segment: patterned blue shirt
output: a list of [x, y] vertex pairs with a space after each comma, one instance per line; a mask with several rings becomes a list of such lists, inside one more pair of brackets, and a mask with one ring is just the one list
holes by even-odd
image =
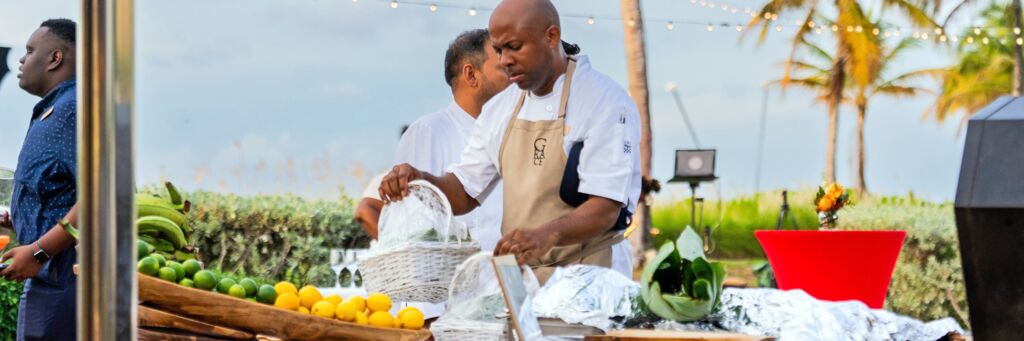
[[32, 118], [19, 156], [15, 174], [14, 192], [11, 203], [11, 215], [19, 244], [26, 245], [34, 242], [53, 227], [67, 214], [76, 202], [76, 175], [77, 171], [76, 154], [76, 82], [72, 79], [62, 83], [43, 98], [34, 108]]

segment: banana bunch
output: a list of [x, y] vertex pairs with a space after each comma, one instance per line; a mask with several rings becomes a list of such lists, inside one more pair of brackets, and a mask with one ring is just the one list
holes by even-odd
[[159, 253], [168, 259], [175, 259], [179, 261], [194, 259], [194, 249], [188, 242], [192, 232], [187, 216], [191, 208], [191, 204], [171, 182], [164, 182], [168, 193], [168, 198], [145, 194], [136, 194], [136, 198], [138, 238], [152, 246]]

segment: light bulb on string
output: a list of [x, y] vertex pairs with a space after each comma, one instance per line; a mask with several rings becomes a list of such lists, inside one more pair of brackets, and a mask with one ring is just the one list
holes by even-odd
[[749, 7], [745, 7], [744, 12], [749, 14], [750, 12], [751, 14], [751, 8]]
[[712, 8], [712, 9], [716, 7], [715, 3], [711, 2], [708, 2], [707, 8]]
[[673, 22], [669, 21], [666, 25], [666, 29], [668, 30], [672, 30], [674, 29], [674, 25]]
[[815, 27], [815, 23], [814, 21], [810, 21], [806, 24], [808, 24], [808, 27], [813, 28]]
[[1000, 39], [999, 42], [1002, 45], [1007, 45], [1007, 41], [1005, 37], [1004, 37]]
[[898, 27], [895, 32], [893, 34], [894, 36], [899, 37], [901, 36], [901, 31]]
[[1015, 27], [1014, 26], [1013, 31], [1015, 35], [1020, 35], [1021, 33], [1021, 29], [1019, 27]]
[[988, 45], [990, 41], [988, 37], [983, 37], [982, 39], [982, 43], [986, 45]]
[[833, 32], [837, 32], [839, 28], [837, 25], [833, 24], [831, 27], [831, 29]]
[[436, 12], [438, 8], [439, 7], [435, 4], [431, 4], [429, 8], [430, 11], [432, 12]]
[[854, 31], [854, 27], [852, 26], [847, 26], [846, 29], [847, 32], [852, 32]]
[[777, 32], [781, 32], [782, 30], [782, 25], [776, 25], [775, 29]]
[[587, 23], [588, 24], [593, 25], [595, 22], [595, 20], [593, 16], [590, 17], [586, 19]]
[[735, 28], [737, 32], [741, 32], [743, 30], [743, 26], [738, 24], [735, 27]]
[[357, 3], [359, 1], [357, 0], [352, 0], [353, 3]]
[[873, 35], [878, 36], [880, 34], [880, 30], [877, 28], [873, 28], [872, 31]]
[[393, 0], [390, 5], [391, 8], [393, 9], [397, 9], [398, 7], [398, 2], [394, 0]]
[[767, 12], [765, 12], [764, 15], [764, 19], [769, 20], [770, 20], [772, 16], [771, 13]]
[[890, 37], [891, 33], [892, 32], [886, 31], [883, 34], [883, 36], [887, 38]]
[[475, 9], [476, 8], [470, 8], [468, 12], [469, 15], [472, 16], [476, 16], [477, 12]]
[[627, 21], [627, 23], [630, 27], [634, 27], [636, 25], [636, 21], [632, 19], [631, 19]]
[[701, 6], [705, 6], [707, 3], [707, 1], [701, 0], [700, 3]]
[[946, 42], [947, 40], [947, 36], [943, 34], [944, 35], [940, 35], [939, 38], [940, 42]]
[[798, 19], [797, 19], [793, 21], [796, 26], [801, 26], [803, 25], [803, 21]]
[[916, 39], [920, 38], [921, 34], [920, 33], [915, 31], [916, 32], [913, 32], [912, 36], [915, 40]]
[[936, 35], [941, 35], [943, 31], [941, 28], [936, 28], [935, 27], [934, 32]]
[[977, 27], [975, 27], [974, 30], [974, 34], [976, 35], [980, 35], [981, 33], [981, 28]]
[[734, 14], [738, 12], [738, 8], [737, 7], [733, 7], [730, 9], [731, 13], [735, 13]]
[[973, 36], [969, 36], [968, 38], [967, 36], [966, 42], [969, 44], [973, 44], [974, 40], [974, 37]]
[[855, 28], [855, 31], [859, 33], [861, 33], [863, 31], [863, 27], [859, 25], [858, 24]]
[[771, 20], [776, 21], [778, 20], [778, 15], [777, 13], [773, 13], [772, 16]]
[[714, 28], [713, 25], [714, 24], [709, 23], [706, 28], [708, 32], [712, 32]]
[[721, 7], [721, 8], [723, 11], [727, 11], [729, 7], [728, 5], [724, 4]]
[[950, 40], [954, 43], [958, 42], [959, 39], [957, 35], [951, 35], [950, 38]]
[[1024, 38], [1018, 37], [1017, 36], [1016, 41], [1017, 45], [1019, 46], [1024, 45]]
[[819, 27], [820, 28], [815, 28], [815, 33], [819, 35], [822, 33], [822, 29]]
[[922, 33], [921, 36], [921, 40], [928, 40], [928, 34], [926, 33]]

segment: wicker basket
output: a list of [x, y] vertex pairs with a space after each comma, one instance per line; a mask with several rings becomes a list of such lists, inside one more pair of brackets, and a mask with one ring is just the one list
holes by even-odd
[[[474, 254], [480, 251], [480, 244], [475, 241], [463, 241], [465, 230], [457, 232], [458, 240], [448, 240], [450, 236], [452, 210], [449, 203], [443, 193], [435, 186], [423, 180], [416, 180], [409, 183], [410, 193], [417, 192], [421, 201], [427, 201], [435, 208], [433, 217], [438, 218], [443, 231], [439, 231], [442, 241], [417, 241], [403, 242], [392, 248], [378, 251], [371, 256], [359, 261], [358, 266], [362, 274], [364, 287], [369, 291], [385, 293], [397, 301], [439, 303], [448, 299], [448, 289], [457, 267]], [[391, 204], [382, 210], [380, 225], [382, 231], [386, 231], [391, 224], [402, 224], [389, 221]]]
[[514, 340], [512, 332], [507, 323], [479, 322], [460, 320], [446, 320], [442, 318], [431, 325], [430, 330], [435, 340], [442, 341], [461, 341], [465, 340], [470, 341], [510, 341]]
[[473, 242], [452, 243], [434, 242], [412, 242], [386, 252], [359, 261], [358, 265], [363, 277], [363, 284], [367, 291], [385, 293], [397, 301], [439, 303], [448, 299], [448, 288], [457, 266], [470, 256], [480, 251], [479, 243]]

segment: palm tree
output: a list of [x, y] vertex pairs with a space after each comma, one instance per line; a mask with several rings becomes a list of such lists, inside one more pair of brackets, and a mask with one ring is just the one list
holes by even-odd
[[914, 86], [912, 81], [927, 74], [919, 71], [902, 74], [887, 79], [891, 67], [900, 54], [917, 45], [917, 39], [905, 38], [895, 46], [884, 50], [882, 57], [871, 71], [868, 81], [864, 86], [857, 83], [853, 101], [857, 111], [857, 177], [856, 188], [861, 195], [867, 195], [868, 193], [865, 177], [866, 159], [866, 152], [864, 128], [867, 115], [869, 101], [876, 96], [880, 95], [896, 97], [911, 97], [927, 91], [919, 87]]
[[[1001, 43], [987, 30], [980, 30], [969, 28], [963, 33], [963, 37], [957, 49], [958, 62], [947, 68], [921, 71], [933, 74], [941, 80], [942, 86], [934, 104], [925, 112], [940, 122], [957, 113], [965, 113], [961, 118], [961, 128], [973, 113], [978, 111], [1000, 96], [1012, 94], [1019, 81], [1015, 74], [1019, 66], [1015, 42]], [[1005, 32], [994, 33], [1008, 33], [1008, 23], [1013, 19], [1012, 6], [1010, 12], [1004, 7], [993, 4], [981, 12], [985, 27], [1001, 27]]]
[[[1006, 32], [1013, 28], [1022, 29], [1022, 6], [1020, 0], [1011, 0], [1009, 6], [1003, 7], [995, 1], [992, 1], [987, 9], [983, 11], [983, 15], [987, 20], [990, 27], [997, 27]], [[1013, 96], [1021, 96], [1024, 91], [1024, 50], [1020, 44], [1009, 46], [1007, 50], [1011, 52], [1012, 60], [1012, 67], [1011, 90], [1009, 93]], [[968, 5], [974, 3], [970, 0], [961, 0], [947, 15], [942, 26], [947, 27], [951, 19], [959, 14], [960, 10], [964, 9]], [[942, 4], [942, 0], [933, 0], [933, 10], [937, 13]], [[1013, 36], [1020, 37], [1021, 35], [1015, 32]]]
[[[870, 80], [870, 75], [880, 59], [880, 53], [877, 42], [877, 35], [873, 34], [878, 27], [867, 18], [858, 0], [832, 0], [837, 13], [831, 24], [836, 34], [836, 52], [829, 69], [827, 100], [829, 123], [826, 145], [826, 161], [824, 177], [828, 181], [835, 181], [836, 149], [839, 108], [842, 101], [842, 90], [848, 78], [859, 86], [866, 86]], [[769, 0], [747, 25], [751, 28], [761, 25], [759, 43], [763, 41], [774, 20], [781, 14], [788, 12], [799, 12], [804, 19], [793, 39], [790, 53], [781, 84], [784, 88], [788, 86], [791, 75], [791, 66], [799, 46], [803, 44], [815, 25], [813, 21], [818, 15], [819, 2], [808, 0]], [[937, 26], [925, 11], [915, 3], [905, 0], [882, 0], [882, 6], [899, 9], [917, 26], [933, 27]]]
[[[627, 71], [629, 82], [629, 93], [636, 104], [640, 115], [641, 131], [640, 152], [642, 181], [649, 184], [651, 180], [652, 138], [650, 122], [648, 80], [647, 82], [645, 47], [643, 32], [643, 21], [639, 0], [621, 0], [620, 5], [623, 18], [625, 47], [627, 60]], [[629, 237], [634, 254], [634, 266], [642, 265], [644, 251], [650, 242], [651, 219], [650, 210], [646, 198], [641, 197], [634, 218], [634, 222], [640, 231], [634, 231]], [[643, 186], [649, 188], [652, 186]]]

